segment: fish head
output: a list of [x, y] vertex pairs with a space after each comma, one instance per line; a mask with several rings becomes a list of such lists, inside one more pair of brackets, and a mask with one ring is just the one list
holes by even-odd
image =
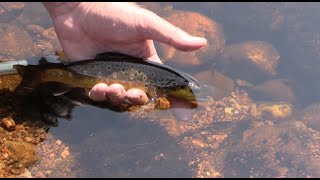
[[210, 97], [209, 90], [209, 89], [207, 85], [201, 85], [196, 81], [192, 81], [192, 80], [188, 82], [188, 85], [182, 86], [172, 89], [168, 92], [167, 93], [169, 96], [170, 97], [178, 98], [183, 100], [196, 102], [197, 101], [205, 101], [210, 100], [209, 95]]
[[195, 95], [191, 87], [189, 86], [182, 86], [178, 88], [176, 88], [172, 90], [167, 93], [168, 96], [171, 97], [182, 99], [188, 101], [195, 101], [196, 99]]
[[179, 87], [169, 93], [172, 96], [189, 101], [204, 101], [208, 100], [208, 94], [207, 89], [209, 89], [205, 86], [200, 84], [199, 81], [192, 76], [186, 73], [183, 73], [183, 76], [186, 80], [188, 82], [187, 85]]
[[216, 87], [210, 86], [211, 85], [201, 84], [201, 85], [193, 83], [194, 82], [189, 82], [189, 85], [187, 86], [181, 86], [167, 93], [169, 96], [170, 97], [178, 98], [186, 101], [193, 102], [201, 102], [208, 101], [212, 100], [212, 91], [215, 91]]

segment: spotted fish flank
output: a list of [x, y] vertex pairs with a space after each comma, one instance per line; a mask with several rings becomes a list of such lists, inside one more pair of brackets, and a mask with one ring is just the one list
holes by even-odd
[[190, 101], [195, 101], [195, 94], [200, 91], [200, 84], [191, 76], [169, 67], [165, 65], [125, 55], [117, 53], [105, 53], [96, 56], [94, 59], [80, 61], [71, 63], [66, 65], [62, 64], [45, 64], [41, 66], [15, 66], [20, 75], [26, 75], [33, 76], [35, 80], [41, 83], [46, 82], [57, 82], [64, 83], [70, 87], [87, 88], [91, 88], [98, 83], [104, 83], [109, 84], [118, 83], [123, 85], [126, 90], [133, 88], [140, 89], [147, 93], [150, 98], [156, 98], [162, 96], [181, 98]]

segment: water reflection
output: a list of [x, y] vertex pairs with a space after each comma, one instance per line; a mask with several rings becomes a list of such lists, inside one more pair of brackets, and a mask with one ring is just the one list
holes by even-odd
[[[3, 117], [0, 129], [1, 145], [1, 166], [5, 167], [1, 172], [1, 177], [73, 177], [77, 176], [88, 177], [99, 177], [104, 176], [109, 177], [144, 176], [146, 172], [150, 176], [162, 177], [185, 176], [188, 171], [183, 162], [177, 167], [179, 150], [163, 131], [154, 125], [142, 122], [138, 123], [127, 121], [128, 117], [99, 108], [95, 108], [94, 102], [89, 100], [82, 89], [75, 89], [63, 95], [57, 96], [52, 96], [52, 89], [56, 89], [56, 84], [44, 84], [31, 91], [21, 91], [21, 79], [16, 76], [1, 77], [1, 82], [11, 82], [7, 88], [0, 91], [1, 104], [1, 117]], [[92, 106], [87, 107], [81, 106], [77, 109], [78, 102], [87, 103], [93, 102]], [[129, 166], [128, 161], [137, 165], [133, 172], [125, 172], [127, 168], [133, 169], [131, 165]], [[79, 167], [75, 159], [85, 162]], [[63, 135], [67, 132], [76, 135], [71, 137]], [[69, 146], [65, 142], [72, 144], [72, 154], [70, 151]], [[158, 149], [155, 151], [145, 151], [146, 148]], [[56, 121], [48, 121], [46, 114]], [[141, 134], [139, 129], [144, 129], [145, 133]], [[170, 173], [161, 174], [162, 170]], [[57, 125], [56, 129], [48, 128]], [[68, 123], [64, 120], [74, 120]], [[63, 123], [57, 124], [53, 124], [59, 121]], [[3, 83], [2, 88], [7, 86]], [[140, 159], [142, 154], [144, 158]]]

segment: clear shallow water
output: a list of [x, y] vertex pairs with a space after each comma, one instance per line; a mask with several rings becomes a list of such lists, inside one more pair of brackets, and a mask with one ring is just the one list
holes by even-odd
[[[257, 157], [267, 155], [262, 153], [263, 149], [255, 149], [250, 144], [247, 152], [243, 150], [244, 144], [236, 144], [245, 136], [244, 131], [250, 127], [247, 123], [237, 124], [238, 128], [229, 134], [230, 140], [225, 143], [221, 151], [225, 148], [230, 155], [221, 157], [216, 154], [211, 157], [202, 157], [203, 153], [211, 150], [203, 150], [195, 149], [191, 152], [183, 146], [179, 146], [180, 139], [176, 139], [168, 135], [165, 129], [154, 123], [129, 118], [127, 112], [119, 113], [91, 106], [82, 106], [73, 108], [71, 121], [59, 118], [59, 126], [49, 129], [55, 138], [60, 139], [71, 147], [71, 153], [77, 154], [76, 158], [77, 168], [74, 168], [79, 177], [188, 177], [195, 176], [197, 169], [197, 165], [190, 165], [190, 161], [195, 161], [199, 155], [200, 162], [206, 160], [211, 161], [215, 160], [217, 165], [215, 168], [226, 177], [251, 177], [280, 176], [281, 172], [275, 172], [280, 165], [274, 165], [273, 160], [262, 165], [266, 170], [252, 168], [258, 164]], [[319, 32], [317, 23], [302, 23], [307, 19], [316, 22], [320, 14], [315, 13], [320, 7], [317, 3], [306, 3], [302, 5], [283, 3], [271, 3], [271, 5], [248, 3], [159, 3], [165, 7], [171, 6], [175, 9], [198, 12], [222, 24], [224, 33], [226, 37], [226, 45], [230, 45], [243, 42], [254, 41], [262, 41], [270, 43], [279, 51], [281, 57], [275, 78], [282, 78], [294, 80], [295, 92], [297, 100], [294, 104], [296, 109], [302, 109], [319, 100], [317, 93], [319, 86], [316, 82], [319, 69], [317, 64], [316, 53], [312, 52], [317, 48], [310, 48], [308, 42], [315, 38], [308, 37]], [[40, 3], [25, 3], [24, 16], [9, 22], [23, 26], [27, 24], [36, 24], [48, 29], [53, 25], [45, 10]], [[193, 68], [172, 65], [191, 74], [209, 69], [204, 66]], [[298, 172], [304, 170], [298, 169], [288, 160], [280, 167], [288, 167], [290, 172]], [[273, 145], [280, 150], [275, 154], [285, 157], [290, 155], [295, 158], [294, 154], [284, 150], [280, 151], [284, 146]], [[226, 72], [235, 71], [243, 72], [247, 70], [228, 66], [223, 66]], [[284, 134], [288, 133], [290, 137], [295, 137], [297, 133], [290, 134], [287, 130], [292, 126], [279, 125], [283, 130]], [[261, 129], [271, 135], [277, 134], [275, 129], [262, 127]], [[210, 126], [205, 130], [214, 132], [215, 125]], [[313, 174], [307, 166], [304, 171]], [[299, 32], [305, 32], [306, 36], [299, 36]], [[298, 42], [299, 38], [308, 40]], [[254, 129], [248, 132], [257, 133]], [[259, 74], [251, 74], [253, 78]], [[224, 69], [217, 69], [223, 73]], [[239, 154], [235, 149], [239, 147]], [[302, 53], [296, 53], [292, 51], [299, 51]], [[317, 45], [317, 41], [312, 44]]]

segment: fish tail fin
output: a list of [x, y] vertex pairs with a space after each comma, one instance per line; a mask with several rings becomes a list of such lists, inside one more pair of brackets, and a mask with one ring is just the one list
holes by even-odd
[[55, 96], [59, 96], [68, 92], [72, 89], [72, 87], [62, 83], [54, 82], [43, 82], [41, 78], [41, 71], [42, 71], [41, 67], [37, 66], [33, 66], [29, 65], [29, 66], [18, 65], [14, 65], [14, 67], [22, 78], [21, 82], [20, 83], [16, 89], [16, 93], [24, 95], [24, 94], [33, 92], [38, 88], [43, 85], [45, 85], [50, 89], [50, 93], [51, 93]]
[[25, 70], [24, 66], [18, 65], [13, 65], [13, 68], [17, 70], [17, 71], [20, 76], [24, 76], [23, 75], [25, 71], [24, 68]]
[[16, 92], [19, 94], [24, 94], [30, 92], [32, 92], [37, 86], [40, 82], [40, 76], [38, 72], [36, 67], [27, 66], [19, 65], [14, 65], [13, 67], [17, 70], [18, 74], [22, 77], [22, 79], [18, 86], [15, 88], [15, 92]]
[[13, 65], [13, 68], [15, 68], [20, 76], [23, 77], [27, 74], [32, 74], [37, 71], [35, 70], [38, 68], [30, 66], [18, 65]]

